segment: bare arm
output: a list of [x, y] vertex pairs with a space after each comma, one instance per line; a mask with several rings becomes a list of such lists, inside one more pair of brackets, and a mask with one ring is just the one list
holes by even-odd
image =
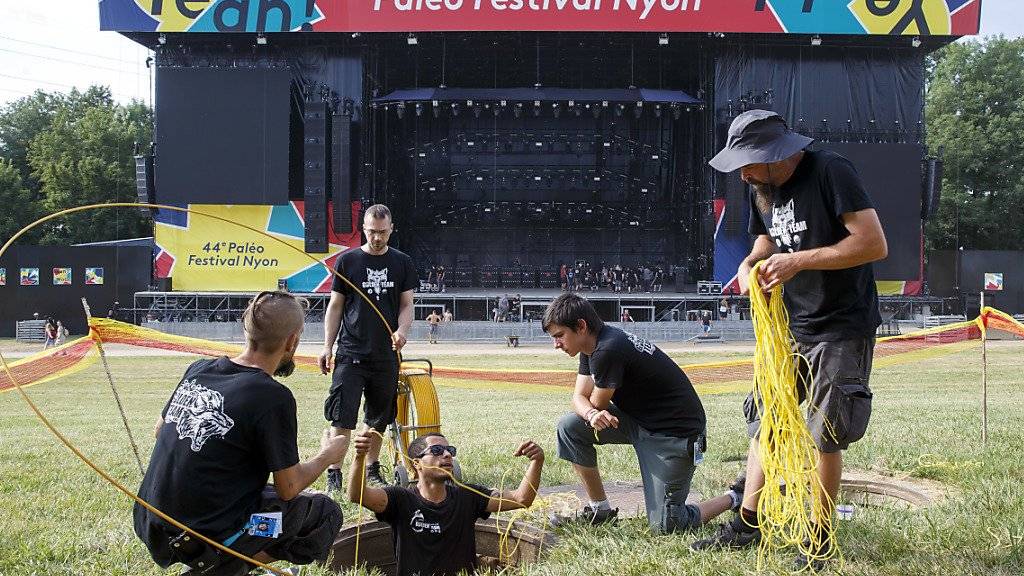
[[787, 281], [799, 272], [805, 270], [837, 270], [850, 268], [883, 259], [888, 255], [886, 239], [875, 209], [866, 209], [855, 212], [843, 213], [842, 218], [849, 235], [835, 244], [829, 246], [786, 254], [777, 254], [769, 258], [760, 268], [762, 285], [768, 291], [778, 284]]
[[382, 489], [373, 486], [365, 482], [365, 458], [370, 446], [370, 430], [355, 436], [353, 442], [356, 452], [350, 467], [349, 478], [349, 483], [347, 487], [347, 493], [350, 501], [354, 503], [362, 503], [362, 506], [376, 513], [381, 513], [386, 509], [388, 502], [387, 492]]
[[535, 499], [539, 486], [544, 457], [543, 450], [535, 443], [529, 440], [520, 445], [513, 456], [526, 456], [529, 460], [529, 464], [519, 487], [515, 490], [507, 490], [498, 495], [493, 495], [488, 502], [487, 511], [492, 512], [504, 511], [530, 507]]
[[341, 318], [344, 308], [345, 296], [338, 292], [332, 291], [328, 305], [325, 312], [324, 323], [324, 347], [321, 355], [319, 359], [319, 363], [322, 374], [326, 374], [331, 371], [333, 362], [333, 346], [337, 339], [341, 326]]
[[749, 255], [740, 263], [737, 277], [740, 289], [740, 293], [744, 295], [749, 294], [749, 275], [751, 270], [756, 263], [769, 257], [776, 252], [776, 246], [769, 235], [758, 235], [756, 239]]
[[573, 395], [573, 406], [575, 413], [585, 420], [594, 428], [599, 431], [609, 427], [618, 427], [618, 418], [606, 411], [614, 394], [614, 389], [605, 389], [596, 387], [593, 376], [577, 375], [577, 380]]
[[580, 417], [586, 419], [588, 412], [595, 408], [590, 399], [592, 391], [595, 389], [595, 382], [593, 376], [577, 374], [575, 386], [572, 398], [573, 409]]
[[409, 290], [402, 293], [401, 295], [398, 319], [398, 325], [393, 336], [393, 343], [396, 350], [400, 351], [407, 341], [408, 335], [412, 325], [414, 314], [414, 290]]
[[325, 429], [321, 439], [321, 449], [317, 455], [308, 461], [299, 463], [285, 469], [273, 472], [274, 485], [278, 495], [284, 501], [291, 500], [315, 481], [331, 463], [336, 462], [340, 460], [347, 445], [348, 439], [344, 436], [330, 437]]
[[163, 416], [158, 416], [154, 426], [154, 437], [158, 437], [161, 429], [165, 423]]

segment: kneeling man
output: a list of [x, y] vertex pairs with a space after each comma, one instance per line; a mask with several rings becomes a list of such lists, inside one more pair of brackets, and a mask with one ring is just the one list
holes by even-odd
[[695, 505], [685, 504], [696, 465], [702, 460], [705, 447], [705, 413], [701, 402], [688, 378], [678, 365], [648, 340], [604, 324], [589, 301], [570, 292], [556, 298], [545, 311], [543, 328], [554, 340], [554, 346], [572, 357], [580, 356], [579, 369], [572, 401], [574, 411], [562, 417], [557, 426], [557, 456], [572, 463], [590, 499], [590, 504], [574, 517], [557, 516], [552, 520], [557, 526], [571, 521], [595, 524], [616, 521], [618, 510], [610, 508], [597, 465], [597, 444], [632, 444], [638, 458], [649, 525], [655, 533], [668, 533], [693, 529], [737, 505], [742, 495], [742, 488]]
[[[263, 292], [252, 300], [242, 316], [247, 345], [238, 357], [199, 360], [190, 366], [156, 422], [156, 444], [138, 495], [147, 502], [192, 529], [240, 553], [267, 564], [281, 559], [298, 565], [324, 561], [343, 521], [339, 506], [326, 496], [302, 493], [345, 450], [345, 437], [321, 438], [321, 450], [311, 461], [298, 461], [296, 403], [291, 391], [272, 377], [291, 375], [304, 320], [304, 303], [285, 292]], [[146, 545], [155, 563], [165, 568], [178, 561], [191, 567], [196, 574], [233, 576], [247, 573], [252, 566], [181, 531], [137, 504], [134, 510], [135, 532]], [[273, 474], [273, 484], [267, 485], [268, 475]]]

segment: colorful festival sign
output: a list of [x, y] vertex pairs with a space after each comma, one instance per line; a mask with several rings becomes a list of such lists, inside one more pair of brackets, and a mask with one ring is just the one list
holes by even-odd
[[911, 35], [974, 35], [980, 31], [981, 0], [272, 0], [99, 0], [101, 29], [125, 32], [409, 32], [432, 31], [610, 31]]
[[39, 284], [39, 268], [20, 268], [20, 285], [25, 286], [35, 286]]
[[52, 281], [54, 286], [65, 285], [72, 285], [72, 269], [65, 267], [56, 267], [52, 269]]
[[1003, 273], [984, 273], [984, 290], [991, 291], [1002, 291], [1004, 288], [1004, 284]]
[[[162, 210], [156, 214], [155, 241], [158, 251], [154, 264], [157, 278], [172, 278], [172, 288], [177, 291], [256, 291], [277, 289], [279, 280], [285, 280], [291, 292], [329, 292], [333, 277], [327, 269], [304, 253], [304, 202], [292, 202], [281, 206], [237, 205], [190, 205], [189, 208], [249, 227], [237, 226], [201, 214]], [[329, 221], [329, 253], [311, 255], [333, 267], [336, 258], [345, 250], [360, 244], [359, 205], [353, 204], [353, 233], [337, 234]]]
[[104, 285], [104, 267], [87, 267], [85, 270], [85, 285]]

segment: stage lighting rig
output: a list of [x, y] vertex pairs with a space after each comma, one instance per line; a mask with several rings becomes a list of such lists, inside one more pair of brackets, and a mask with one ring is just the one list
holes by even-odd
[[267, 43], [267, 38], [264, 33], [259, 33], [257, 34], [256, 43], [258, 45], [266, 45]]
[[658, 44], [661, 46], [665, 46], [669, 45], [669, 38], [667, 33], [663, 33], [659, 35]]
[[407, 40], [407, 44], [410, 46], [418, 45], [418, 39], [416, 35], [412, 33], [409, 33], [406, 39]]
[[822, 44], [822, 39], [820, 35], [814, 35], [811, 39], [811, 45], [814, 46], [821, 46]]

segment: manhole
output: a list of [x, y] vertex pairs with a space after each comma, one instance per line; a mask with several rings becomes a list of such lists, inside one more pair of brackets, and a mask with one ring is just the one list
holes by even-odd
[[[481, 566], [496, 568], [503, 566], [515, 566], [537, 562], [555, 542], [555, 537], [531, 525], [519, 522], [513, 523], [511, 530], [507, 521], [490, 519], [476, 521], [476, 544]], [[376, 568], [388, 576], [395, 575], [396, 563], [391, 528], [387, 523], [375, 521], [362, 524], [359, 536], [359, 563], [370, 568]], [[333, 555], [328, 568], [340, 574], [353, 567], [356, 541], [356, 525], [349, 525], [341, 530], [333, 546]], [[506, 550], [501, 550], [501, 541], [507, 534]], [[511, 550], [510, 558], [501, 558], [501, 552]]]

